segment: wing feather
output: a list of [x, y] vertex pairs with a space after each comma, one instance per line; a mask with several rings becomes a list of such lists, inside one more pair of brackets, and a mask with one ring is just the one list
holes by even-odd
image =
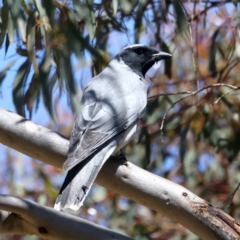
[[91, 80], [91, 83], [86, 87], [81, 101], [82, 107], [81, 113], [76, 120], [72, 132], [68, 154], [68, 158], [62, 167], [66, 170], [69, 170], [77, 164], [85, 159], [103, 144], [126, 129], [134, 122], [138, 120], [141, 115], [146, 104], [143, 99], [146, 99], [146, 96], [139, 96], [139, 92], [124, 91], [122, 94], [117, 86], [110, 86], [105, 84], [98, 79], [98, 81]]

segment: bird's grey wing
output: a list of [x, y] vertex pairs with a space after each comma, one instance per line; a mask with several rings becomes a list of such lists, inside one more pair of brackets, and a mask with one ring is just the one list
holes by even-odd
[[75, 121], [70, 141], [70, 145], [68, 153], [68, 158], [62, 167], [67, 171], [86, 158], [95, 151], [103, 144], [126, 129], [135, 121], [139, 118], [139, 113], [145, 106], [139, 108], [137, 101], [138, 98], [133, 94], [125, 96], [113, 98], [106, 94], [102, 96], [97, 96], [95, 91], [87, 89], [84, 93], [82, 100], [82, 111], [78, 118]]

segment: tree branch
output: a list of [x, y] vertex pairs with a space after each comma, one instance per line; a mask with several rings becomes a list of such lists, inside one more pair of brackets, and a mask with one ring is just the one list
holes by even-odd
[[174, 106], [183, 100], [191, 96], [195, 96], [199, 93], [205, 90], [210, 88], [221, 87], [227, 87], [231, 89], [231, 90], [224, 94], [219, 97], [214, 103], [215, 104], [216, 104], [220, 101], [219, 100], [233, 91], [236, 91], [240, 89], [240, 86], [234, 86], [229, 84], [219, 83], [215, 83], [217, 84], [208, 85], [202, 88], [192, 92], [167, 93], [159, 94], [151, 97], [150, 99], [161, 96], [168, 95], [172, 95], [187, 94], [186, 96], [182, 97], [173, 103], [167, 110], [164, 114], [164, 116], [163, 116], [160, 128], [161, 132], [162, 132], [164, 125], [165, 120], [167, 115]]
[[[200, 237], [204, 239], [218, 240], [221, 239], [239, 239], [240, 235], [238, 229], [239, 225], [228, 215], [219, 209], [214, 207], [185, 188], [181, 186], [144, 170], [129, 162], [125, 162], [117, 161], [112, 157], [103, 167], [96, 180], [97, 183], [109, 189], [125, 196], [150, 208], [180, 223]], [[61, 167], [66, 158], [68, 146], [68, 140], [62, 136], [50, 130], [40, 126], [15, 114], [0, 108], [0, 142], [23, 153], [57, 167]], [[10, 211], [11, 207], [6, 210]]]
[[108, 240], [112, 239], [131, 240], [131, 238], [127, 237], [103, 227], [99, 226], [95, 224], [77, 217], [61, 212], [59, 212], [48, 207], [45, 207], [38, 204], [11, 196], [1, 195], [0, 193], [0, 209], [3, 209], [0, 212], [0, 233], [7, 233], [11, 234], [15, 233], [20, 234], [32, 234], [37, 235], [45, 239], [63, 240], [64, 239], [79, 239], [79, 236], [81, 236], [81, 240], [97, 240], [101, 239]]

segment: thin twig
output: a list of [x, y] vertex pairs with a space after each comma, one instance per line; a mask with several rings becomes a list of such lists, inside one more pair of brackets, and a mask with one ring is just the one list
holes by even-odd
[[131, 44], [130, 38], [128, 33], [128, 29], [125, 23], [124, 19], [123, 17], [122, 21], [125, 27], [125, 29], [127, 37], [129, 44]]
[[229, 209], [232, 203], [234, 197], [240, 186], [240, 181], [237, 186], [232, 193], [233, 194], [230, 194], [228, 199], [222, 208], [223, 209], [227, 210], [228, 209]]
[[190, 96], [195, 95], [193, 94], [188, 94], [188, 95], [181, 98], [172, 104], [169, 109], [165, 112], [161, 123], [160, 130], [162, 131], [166, 117], [166, 116], [173, 107], [178, 103], [184, 99]]
[[220, 100], [224, 97], [230, 93], [237, 90], [234, 89], [232, 89], [230, 90], [224, 94], [219, 97], [214, 103], [214, 105], [218, 103], [219, 101]]
[[227, 87], [232, 89], [233, 90], [239, 90], [240, 88], [240, 86], [235, 86], [228, 84], [220, 83], [216, 83], [218, 84], [214, 84], [206, 86], [196, 91], [185, 91], [181, 92], [165, 93], [160, 93], [162, 94], [155, 95], [148, 97], [148, 101], [154, 98], [156, 98], [162, 96], [179, 95], [184, 94], [188, 94], [190, 96], [195, 95], [200, 92], [209, 88], [216, 87]]
[[239, 182], [237, 186], [231, 195], [230, 196], [231, 201], [228, 207], [229, 209], [232, 202], [234, 197], [240, 186], [240, 184]]
[[[167, 115], [172, 108], [178, 103], [183, 100], [189, 97], [190, 96], [194, 96], [198, 94], [200, 92], [209, 88], [218, 87], [226, 87], [231, 88], [231, 91], [227, 92], [227, 93], [222, 95], [219, 100], [218, 98], [214, 103], [215, 104], [223, 97], [233, 91], [239, 90], [240, 88], [240, 86], [234, 86], [229, 84], [217, 83], [218, 84], [214, 84], [206, 86], [196, 91], [190, 92], [181, 92], [178, 94], [189, 94], [186, 96], [182, 97], [171, 105], [166, 112], [165, 112], [161, 123], [160, 130], [163, 134], [163, 129], [165, 120]], [[163, 94], [159, 94], [159, 96], [162, 95], [177, 95], [177, 93], [173, 93], [167, 94], [169, 93], [165, 93]], [[158, 96], [153, 96], [156, 97]]]
[[153, 100], [151, 99], [156, 98], [162, 96], [166, 96], [177, 95], [186, 94], [190, 95], [193, 93], [190, 91], [182, 91], [184, 92], [179, 92], [167, 93], [163, 93], [156, 95], [155, 95], [148, 97], [148, 101]]
[[229, 73], [239, 62], [239, 61], [238, 57], [237, 59], [233, 60], [231, 64], [232, 64], [228, 69], [225, 74], [225, 76], [220, 80], [223, 82], [226, 80]]

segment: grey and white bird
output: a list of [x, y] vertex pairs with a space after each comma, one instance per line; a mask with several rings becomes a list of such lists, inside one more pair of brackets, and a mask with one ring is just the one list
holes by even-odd
[[105, 162], [111, 155], [117, 152], [125, 146], [132, 138], [137, 130], [139, 120], [144, 113], [147, 102], [147, 84], [144, 78], [147, 71], [157, 62], [163, 59], [171, 57], [169, 53], [160, 52], [141, 44], [126, 46], [120, 52], [108, 65], [101, 73], [89, 81], [83, 92], [81, 103], [81, 114], [76, 118], [70, 140], [70, 144], [68, 154], [68, 158], [62, 168], [68, 172], [56, 201], [54, 208], [58, 210], [69, 208], [76, 210], [80, 208], [98, 173]]

